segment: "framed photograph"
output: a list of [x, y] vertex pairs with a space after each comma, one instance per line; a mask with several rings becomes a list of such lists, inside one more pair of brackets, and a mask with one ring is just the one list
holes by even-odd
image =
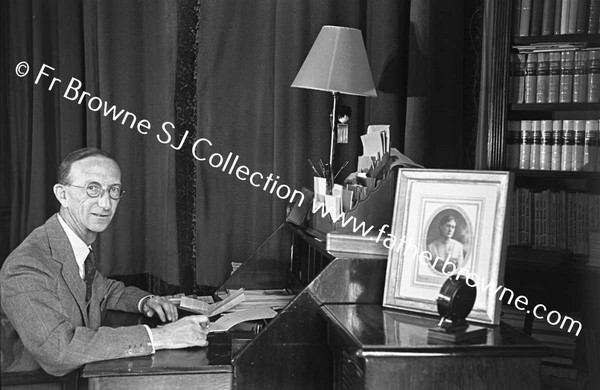
[[398, 178], [391, 233], [381, 236], [383, 243], [389, 250], [383, 304], [386, 307], [438, 315], [436, 300], [441, 287], [451, 274], [464, 275], [478, 289], [473, 309], [466, 320], [490, 324], [498, 324], [501, 304], [496, 293], [503, 280], [504, 272], [504, 239], [505, 219], [509, 202], [509, 191], [512, 187], [512, 177], [509, 172], [400, 169]]

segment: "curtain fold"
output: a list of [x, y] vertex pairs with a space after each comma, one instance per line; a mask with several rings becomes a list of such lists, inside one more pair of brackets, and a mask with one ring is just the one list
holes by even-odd
[[[360, 28], [365, 39], [376, 84], [389, 81], [389, 88], [383, 90], [378, 98], [372, 99], [341, 95], [339, 103], [350, 106], [353, 113], [350, 125], [351, 143], [337, 145], [336, 163], [339, 168], [346, 159], [351, 162], [341, 177], [355, 170], [357, 156], [362, 153], [358, 137], [365, 132], [367, 123], [390, 123], [396, 141], [403, 139], [406, 73], [406, 62], [408, 3], [392, 1], [255, 1], [201, 1], [198, 61], [198, 133], [212, 142], [212, 146], [203, 145], [202, 151], [207, 158], [213, 153], [239, 155], [239, 164], [247, 165], [251, 173], [258, 172], [265, 176], [272, 174], [281, 183], [298, 190], [303, 186], [312, 187], [312, 175], [306, 159], [327, 160], [329, 152], [329, 116], [333, 99], [330, 93], [292, 88], [291, 84], [322, 26], [327, 24]], [[198, 161], [197, 166], [197, 280], [199, 284], [220, 285], [230, 272], [230, 261], [241, 262], [285, 219], [287, 201], [270, 192], [270, 183], [259, 188], [211, 166], [208, 161]]]
[[[56, 180], [56, 168], [64, 156], [75, 149], [86, 146], [97, 146], [109, 152], [120, 162], [124, 187], [127, 192], [111, 225], [94, 244], [99, 255], [99, 268], [107, 275], [128, 275], [148, 272], [171, 284], [179, 284], [178, 259], [176, 240], [174, 150], [158, 142], [156, 136], [163, 121], [174, 121], [175, 68], [178, 1], [141, 0], [123, 1], [74, 0], [20, 1], [3, 1], [2, 11], [6, 13], [7, 35], [2, 37], [3, 68], [8, 70], [6, 77], [6, 108], [7, 120], [2, 122], [2, 139], [10, 139], [9, 158], [1, 161], [10, 161], [11, 205], [10, 249], [14, 249], [30, 232], [59, 208], [51, 189]], [[112, 106], [129, 112], [137, 117], [134, 128], [130, 128], [131, 119], [124, 124], [103, 114], [104, 106], [97, 112], [86, 106], [92, 95]], [[14, 67], [21, 61], [28, 61], [31, 71], [25, 78], [16, 77]], [[82, 82], [81, 89], [69, 93], [75, 100], [65, 99], [64, 94], [72, 78]], [[153, 125], [146, 136], [137, 130], [137, 125], [144, 118]], [[49, 76], [41, 78], [38, 84], [34, 84], [35, 77], [44, 63], [53, 68], [45, 71]], [[62, 81], [48, 92], [52, 77], [57, 77]], [[91, 93], [77, 104], [84, 91]]]
[[[289, 87], [323, 25], [330, 24], [357, 28], [362, 31], [378, 95], [377, 99], [341, 95], [339, 103], [351, 107], [350, 142], [336, 147], [336, 165], [350, 161], [341, 178], [356, 169], [356, 157], [363, 152], [359, 138], [369, 124], [391, 124], [393, 145], [427, 167], [459, 168], [462, 160], [463, 6], [480, 0], [452, 2], [377, 0], [218, 0], [27, 0], [2, 1], [5, 36], [1, 38], [3, 79], [7, 81], [3, 99], [2, 141], [10, 140], [9, 155], [1, 158], [10, 164], [10, 187], [11, 249], [58, 208], [51, 190], [59, 161], [71, 150], [88, 145], [101, 147], [112, 153], [121, 165], [126, 192], [113, 223], [97, 242], [101, 270], [110, 275], [152, 274], [173, 285], [219, 286], [228, 276], [231, 262], [243, 261], [284, 220], [287, 201], [262, 188], [268, 176], [293, 190], [312, 186], [312, 175], [306, 160], [328, 159], [329, 150], [331, 94]], [[188, 178], [196, 193], [192, 195], [196, 211], [187, 219], [178, 219], [177, 182], [178, 156], [191, 157], [193, 141], [206, 138], [194, 151], [207, 159], [213, 154], [239, 156], [237, 164], [264, 175], [260, 188], [210, 165], [210, 161], [192, 161], [195, 173]], [[190, 109], [189, 103], [178, 103], [187, 86], [178, 84], [178, 32], [187, 31], [198, 22], [196, 69], [195, 135], [180, 150], [176, 150], [187, 128], [160, 127], [166, 122], [177, 123], [177, 114]], [[80, 105], [61, 96], [72, 77], [82, 81], [82, 90], [136, 116], [132, 129], [130, 119], [122, 123], [86, 107], [89, 96]], [[55, 67], [54, 75], [63, 81], [59, 89], [47, 91], [51, 78], [43, 78], [38, 85], [33, 84], [34, 76], [44, 63]], [[13, 71], [19, 61], [28, 61], [33, 71], [21, 79]], [[195, 18], [179, 18], [181, 6], [197, 5]], [[189, 229], [196, 228], [188, 242], [178, 243], [178, 228]], [[152, 125], [150, 129], [136, 129], [142, 118]], [[188, 49], [188, 43], [181, 42], [179, 50]], [[188, 244], [192, 250], [179, 253]]]
[[[7, 35], [1, 40], [5, 68], [8, 73], [6, 77], [6, 120], [2, 132], [2, 140], [10, 140], [10, 167], [11, 199], [10, 248], [14, 248], [36, 227], [43, 223], [56, 207], [52, 187], [55, 182], [58, 162], [71, 150], [84, 145], [85, 128], [80, 125], [85, 115], [83, 108], [61, 99], [57, 84], [49, 91], [53, 76], [65, 81], [72, 77], [80, 77], [84, 74], [83, 59], [81, 55], [83, 29], [80, 22], [81, 4], [78, 0], [48, 1], [3, 2]], [[23, 60], [29, 64], [29, 73], [24, 77], [18, 77], [15, 72], [15, 66]], [[33, 83], [44, 64], [50, 66], [43, 71], [50, 76], [41, 76], [37, 84]]]

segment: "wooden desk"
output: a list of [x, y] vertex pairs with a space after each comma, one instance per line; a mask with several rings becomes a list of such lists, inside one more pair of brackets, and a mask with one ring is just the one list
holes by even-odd
[[[143, 389], [147, 390], [156, 389], [190, 389], [223, 390], [232, 388], [233, 369], [231, 365], [232, 349], [232, 342], [230, 333], [209, 334], [208, 340], [210, 345], [206, 348], [191, 348], [176, 350], [159, 350], [154, 355], [132, 358], [111, 360], [92, 363], [85, 365], [81, 376], [88, 379], [88, 388], [94, 390], [103, 389], [118, 390]], [[108, 326], [129, 325], [151, 321], [141, 315], [127, 313], [109, 312], [108, 318], [103, 323]]]
[[475, 344], [454, 345], [450, 344], [432, 344], [427, 342], [427, 329], [437, 326], [436, 318], [413, 315], [385, 309], [379, 304], [327, 304], [319, 308], [328, 325], [328, 342], [334, 358], [334, 389], [435, 389], [440, 388], [463, 389], [540, 389], [540, 371], [541, 357], [552, 353], [523, 333], [503, 324], [498, 327], [489, 327], [486, 341]]

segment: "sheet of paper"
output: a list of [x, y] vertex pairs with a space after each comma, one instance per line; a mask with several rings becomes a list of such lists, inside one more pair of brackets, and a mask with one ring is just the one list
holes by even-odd
[[362, 155], [364, 156], [358, 156], [357, 171], [358, 172], [366, 172], [370, 169], [372, 168], [372, 160], [370, 156]]
[[220, 332], [224, 332], [228, 330], [232, 327], [242, 322], [261, 319], [268, 319], [273, 318], [278, 314], [273, 309], [266, 307], [257, 307], [226, 314], [213, 323], [210, 323], [209, 333]]
[[393, 161], [390, 165], [390, 169], [395, 166], [407, 167], [422, 168], [423, 168], [423, 166], [416, 163], [412, 160], [398, 151], [396, 148], [392, 148], [390, 154]]
[[321, 177], [314, 177], [314, 187], [315, 195], [325, 195], [326, 193], [326, 187], [327, 183], [325, 178]]
[[339, 197], [332, 195], [325, 195], [325, 202], [326, 210], [330, 215], [332, 220], [336, 221], [340, 216], [342, 212], [342, 201], [341, 197]]
[[390, 125], [369, 125], [367, 129], [367, 134], [375, 133], [379, 133], [381, 138], [382, 146], [383, 150], [387, 153], [391, 152], [390, 151]]
[[363, 147], [363, 156], [373, 156], [375, 157], [384, 155], [383, 145], [382, 144], [380, 133], [370, 133], [361, 136], [361, 139]]

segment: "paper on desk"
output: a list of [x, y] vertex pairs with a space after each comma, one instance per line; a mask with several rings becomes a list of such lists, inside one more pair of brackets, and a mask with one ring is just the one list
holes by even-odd
[[232, 327], [242, 322], [254, 320], [274, 318], [277, 314], [272, 308], [262, 306], [262, 307], [252, 308], [231, 313], [224, 315], [216, 321], [210, 324], [209, 333], [224, 332], [228, 330]]
[[384, 153], [389, 153], [390, 149], [390, 125], [369, 125], [367, 128], [367, 134], [376, 133], [380, 134], [380, 135]]
[[390, 153], [392, 161], [390, 164], [390, 169], [395, 166], [405, 167], [410, 168], [410, 167], [415, 168], [423, 168], [423, 166], [416, 163], [412, 160], [398, 151], [396, 148], [392, 148]]
[[383, 156], [384, 152], [384, 146], [382, 143], [382, 139], [379, 133], [368, 133], [361, 136], [361, 139], [363, 147], [363, 156], [371, 156], [375, 157], [379, 156]]

